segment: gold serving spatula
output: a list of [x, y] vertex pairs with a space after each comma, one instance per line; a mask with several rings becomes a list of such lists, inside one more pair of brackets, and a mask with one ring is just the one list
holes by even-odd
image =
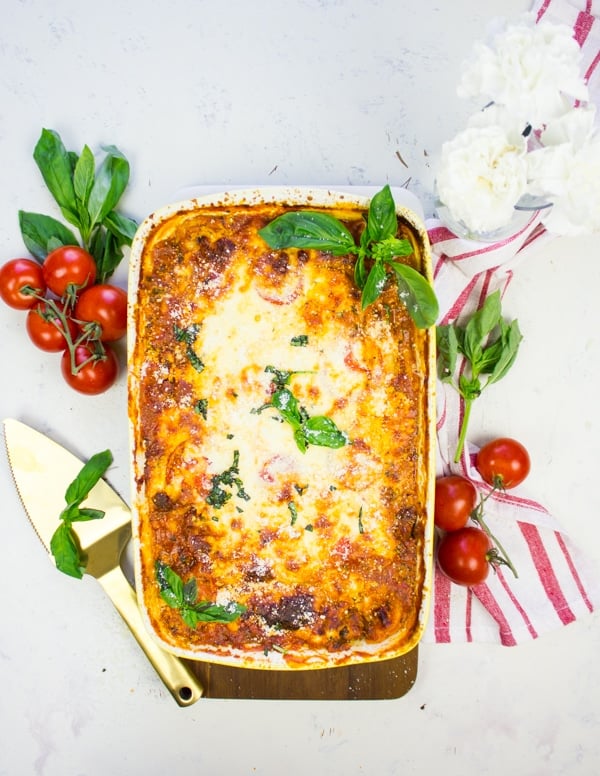
[[[77, 535], [82, 552], [87, 559], [86, 572], [96, 578], [119, 612], [167, 688], [180, 706], [187, 706], [196, 702], [205, 693], [198, 679], [188, 666], [177, 657], [160, 648], [144, 625], [135, 592], [122, 571], [120, 563], [122, 553], [131, 536], [131, 516], [129, 508], [109, 485], [102, 478], [93, 488], [83, 505], [105, 511], [105, 516], [100, 519], [74, 523], [73, 527]], [[59, 516], [65, 505], [65, 490], [82, 468], [83, 462], [60, 445], [34, 429], [14, 419], [5, 419], [4, 433], [10, 467], [22, 504], [36, 532], [49, 554], [51, 537], [59, 524]]]

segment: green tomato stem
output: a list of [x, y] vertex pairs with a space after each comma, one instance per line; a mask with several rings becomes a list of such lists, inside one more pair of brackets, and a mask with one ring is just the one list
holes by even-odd
[[[71, 319], [81, 327], [81, 331], [78, 337], [74, 340], [71, 335], [66, 315], [59, 305], [53, 300], [35, 293], [34, 296], [51, 310], [54, 315], [52, 322], [63, 334], [66, 344], [66, 349], [69, 353], [71, 373], [75, 375], [90, 362], [104, 357], [105, 350], [99, 337], [99, 326], [74, 319]], [[77, 346], [86, 344], [94, 346], [94, 352], [77, 367], [75, 359]]]
[[486, 533], [493, 543], [498, 553], [496, 559], [496, 563], [500, 563], [507, 566], [511, 571], [516, 579], [518, 574], [508, 554], [501, 543], [492, 532], [483, 517], [483, 508], [486, 500], [492, 495], [492, 490], [485, 499], [482, 498], [481, 502], [471, 515], [471, 519], [480, 526], [482, 530]]

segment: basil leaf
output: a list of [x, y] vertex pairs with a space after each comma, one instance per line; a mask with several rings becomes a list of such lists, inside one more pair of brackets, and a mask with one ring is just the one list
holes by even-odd
[[120, 241], [110, 232], [96, 229], [91, 239], [89, 249], [95, 260], [97, 268], [97, 282], [104, 282], [110, 278], [121, 261], [123, 257], [123, 252], [120, 246]]
[[87, 205], [92, 186], [93, 186], [95, 175], [95, 162], [93, 154], [86, 144], [76, 162], [73, 173], [73, 183], [77, 204], [79, 219], [79, 227], [85, 242], [87, 242], [91, 229], [91, 225]]
[[73, 183], [73, 174], [72, 157], [66, 150], [59, 135], [53, 130], [43, 129], [40, 137], [34, 149], [33, 156], [45, 182], [50, 192], [58, 204], [65, 219], [75, 226], [79, 226], [78, 210]]
[[304, 429], [300, 426], [294, 430], [294, 439], [298, 448], [302, 453], [306, 453], [308, 446], [307, 440], [304, 431]]
[[303, 334], [299, 335], [291, 337], [290, 344], [294, 347], [306, 347], [308, 344], [308, 335]]
[[[73, 182], [74, 192], [78, 202], [84, 209], [87, 208], [88, 199], [94, 182], [95, 174], [95, 161], [93, 153], [87, 145], [85, 145], [76, 163], [73, 174]], [[81, 207], [79, 211], [81, 214]]]
[[491, 374], [494, 370], [499, 360], [502, 356], [504, 345], [501, 335], [495, 341], [483, 348], [477, 361], [472, 367], [474, 372], [478, 374]]
[[176, 324], [174, 324], [173, 331], [175, 338], [177, 342], [183, 342], [189, 345], [193, 345], [201, 328], [201, 324], [197, 323], [194, 323], [186, 327], [180, 327]]
[[85, 521], [96, 520], [100, 519], [104, 517], [105, 513], [104, 511], [90, 508], [82, 508], [77, 510], [76, 514], [70, 519], [74, 522], [79, 521]]
[[195, 403], [193, 407], [195, 413], [199, 415], [205, 420], [207, 420], [208, 414], [208, 401], [205, 397], [201, 399], [198, 399]]
[[184, 604], [183, 583], [182, 578], [166, 564], [160, 561], [156, 561], [155, 566], [155, 572], [161, 596], [166, 603], [172, 608], [179, 608]]
[[71, 177], [73, 177], [76, 166], [79, 158], [77, 153], [73, 151], [67, 151], [67, 156], [71, 169]]
[[520, 344], [523, 338], [518, 325], [518, 321], [514, 320], [510, 325], [503, 324], [503, 330], [501, 338], [502, 346], [502, 351], [488, 380], [490, 384], [498, 381], [504, 377], [513, 364], [516, 358]]
[[336, 425], [331, 419], [325, 416], [312, 416], [303, 425], [304, 438], [308, 444], [336, 449], [345, 446], [348, 442], [348, 438]]
[[294, 502], [290, 501], [288, 504], [288, 508], [290, 512], [290, 525], [295, 525], [298, 515], [298, 511], [296, 506]]
[[128, 161], [114, 145], [105, 148], [107, 154], [97, 171], [94, 183], [89, 196], [88, 207], [91, 229], [97, 224], [102, 223], [104, 219], [116, 206], [128, 183], [130, 170]]
[[443, 325], [436, 328], [437, 364], [438, 378], [444, 382], [452, 382], [452, 378], [455, 370], [458, 354], [458, 345], [455, 327], [451, 325]]
[[62, 572], [70, 576], [80, 579], [83, 577], [83, 568], [81, 564], [79, 547], [69, 522], [61, 522], [51, 538], [50, 545], [50, 549], [55, 561], [56, 567]]
[[271, 404], [289, 424], [296, 428], [301, 424], [301, 417], [299, 404], [295, 396], [287, 388], [283, 388], [276, 391], [271, 398]]
[[417, 327], [423, 329], [434, 325], [439, 315], [439, 305], [433, 289], [428, 280], [416, 270], [409, 266], [398, 262], [390, 262], [390, 266], [395, 270], [399, 297], [406, 307], [407, 311]]
[[279, 216], [257, 232], [271, 248], [280, 249], [291, 247], [321, 250], [336, 255], [344, 255], [356, 250], [353, 236], [341, 221], [326, 213], [310, 211], [293, 211]]
[[198, 593], [197, 590], [197, 583], [195, 578], [191, 578], [189, 581], [184, 584], [182, 589], [183, 599], [183, 603], [186, 605], [192, 605], [196, 602]]
[[102, 223], [110, 233], [114, 235], [120, 245], [126, 245], [130, 246], [138, 227], [137, 221], [121, 215], [117, 212], [113, 210], [107, 214]]
[[481, 357], [483, 340], [487, 337], [500, 322], [501, 318], [501, 311], [500, 292], [496, 291], [486, 298], [482, 307], [472, 314], [464, 330], [463, 352], [468, 359], [475, 365]]
[[42, 261], [52, 249], [58, 245], [79, 245], [78, 241], [73, 232], [57, 220], [49, 216], [20, 210], [18, 214], [20, 230], [26, 247], [33, 256]]
[[220, 605], [204, 601], [198, 603], [192, 607], [184, 607], [181, 612], [183, 619], [189, 627], [196, 627], [199, 623], [208, 622], [228, 623], [237, 620], [240, 615], [246, 611], [246, 607], [240, 604], [232, 602], [226, 605]]
[[387, 281], [387, 273], [384, 265], [380, 262], [376, 262], [372, 266], [366, 278], [362, 292], [361, 301], [362, 309], [364, 309], [376, 300], [380, 296]]
[[92, 456], [85, 464], [71, 484], [68, 487], [65, 496], [68, 505], [79, 505], [89, 494], [92, 489], [104, 474], [112, 462], [113, 458], [109, 449]]
[[357, 287], [362, 290], [364, 288], [367, 278], [367, 272], [365, 266], [365, 255], [362, 253], [360, 253], [355, 263], [354, 270], [354, 281]]
[[395, 235], [398, 227], [396, 208], [394, 200], [391, 191], [390, 186], [386, 185], [383, 189], [375, 194], [371, 199], [369, 206], [366, 231], [367, 231], [369, 241], [378, 242]]

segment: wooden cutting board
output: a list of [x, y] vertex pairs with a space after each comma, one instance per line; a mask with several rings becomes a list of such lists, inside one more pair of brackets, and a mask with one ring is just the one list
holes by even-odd
[[244, 669], [199, 662], [188, 663], [205, 686], [205, 698], [238, 699], [344, 700], [392, 699], [401, 697], [410, 690], [416, 680], [418, 659], [418, 646], [405, 655], [388, 661], [328, 669], [301, 671], [280, 671]]

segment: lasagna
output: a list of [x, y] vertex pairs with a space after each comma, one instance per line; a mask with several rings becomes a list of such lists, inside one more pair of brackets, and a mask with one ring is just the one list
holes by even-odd
[[[432, 432], [432, 331], [416, 329], [391, 281], [376, 301], [363, 310], [354, 280], [354, 256], [336, 256], [313, 249], [272, 250], [258, 232], [275, 218], [289, 210], [317, 209], [337, 217], [359, 240], [368, 203], [349, 197], [272, 199], [242, 195], [180, 203], [148, 217], [134, 240], [130, 280], [129, 411], [133, 458], [133, 518], [138, 596], [147, 624], [164, 648], [186, 657], [255, 668], [317, 668], [395, 657], [415, 645], [423, 628], [431, 554]], [[413, 253], [401, 260], [429, 275], [426, 236], [410, 213], [399, 215], [399, 236], [412, 242]]]

